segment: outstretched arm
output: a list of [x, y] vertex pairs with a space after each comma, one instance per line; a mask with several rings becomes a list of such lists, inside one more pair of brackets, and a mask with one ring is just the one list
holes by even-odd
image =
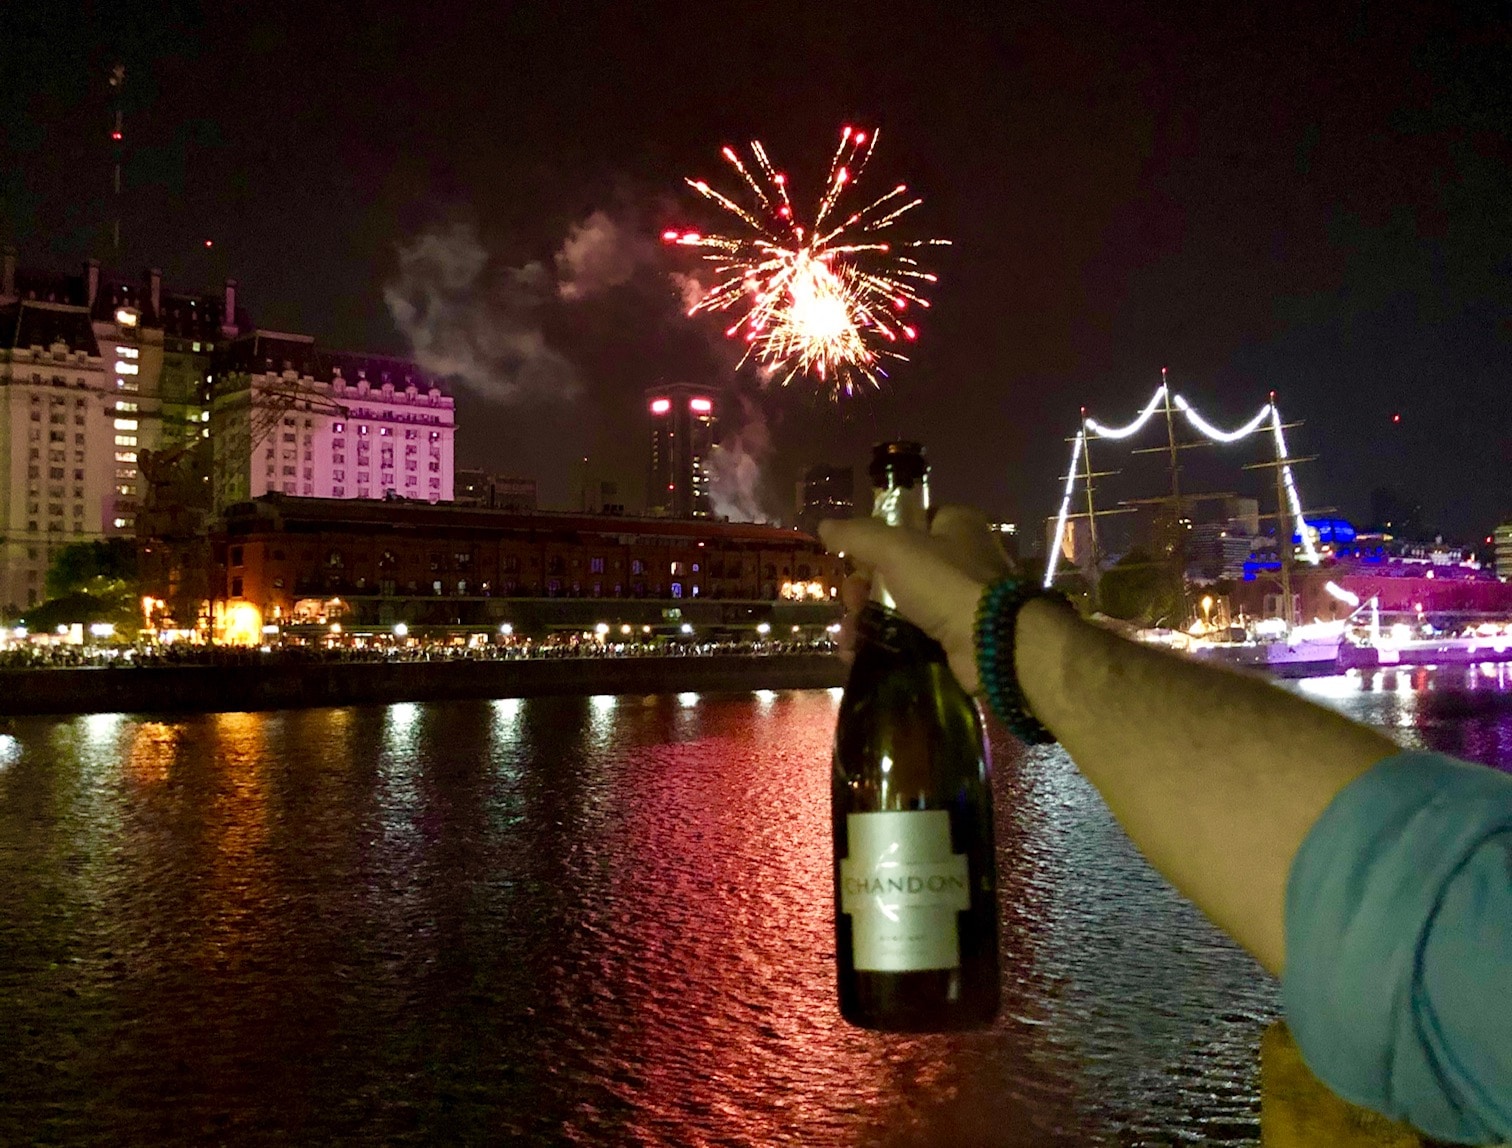
[[[1203, 665], [1120, 638], [1047, 601], [1030, 601], [1019, 615], [1014, 657], [1021, 688], [1035, 716], [1051, 729], [1145, 855], [1177, 888], [1272, 971], [1280, 974], [1285, 962], [1285, 901], [1291, 863], [1308, 831], [1340, 789], [1398, 748], [1386, 736], [1254, 678]], [[985, 586], [1008, 570], [980, 514], [948, 506], [936, 514], [931, 536], [896, 530], [870, 519], [826, 523], [820, 530], [827, 545], [882, 575], [900, 610], [944, 645], [957, 675], [968, 689], [978, 688], [972, 629], [977, 602]]]

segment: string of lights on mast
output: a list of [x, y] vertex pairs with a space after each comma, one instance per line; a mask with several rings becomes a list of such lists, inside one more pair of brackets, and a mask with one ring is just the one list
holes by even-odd
[[1168, 403], [1182, 414], [1193, 429], [1211, 442], [1222, 445], [1234, 444], [1268, 428], [1272, 437], [1275, 457], [1290, 516], [1298, 525], [1305, 561], [1315, 565], [1322, 560], [1305, 527], [1301, 500], [1293, 474], [1281, 416], [1273, 392], [1267, 403], [1249, 420], [1233, 430], [1225, 430], [1203, 418], [1184, 396], [1171, 391], [1168, 382], [1162, 381], [1140, 413], [1130, 422], [1122, 426], [1111, 426], [1084, 415], [1072, 442], [1072, 452], [1057, 518], [1053, 545], [1048, 560], [1043, 584], [1047, 589], [1052, 585], [1060, 558], [1080, 464], [1090, 439], [1124, 440], [1135, 436]]

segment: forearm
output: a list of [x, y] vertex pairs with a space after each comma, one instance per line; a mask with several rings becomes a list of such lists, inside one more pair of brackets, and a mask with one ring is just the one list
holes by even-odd
[[1019, 682], [1032, 711], [1054, 733], [1155, 868], [1274, 972], [1281, 973], [1285, 955], [1284, 920], [1286, 884], [1291, 862], [1306, 833], [1334, 796], [1349, 782], [1398, 748], [1386, 736], [1256, 679], [1209, 667], [1124, 640], [1044, 601], [1030, 601], [1018, 619], [1015, 661]]

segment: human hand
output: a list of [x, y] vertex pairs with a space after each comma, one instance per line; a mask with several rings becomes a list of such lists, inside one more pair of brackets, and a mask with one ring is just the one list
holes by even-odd
[[875, 519], [825, 520], [818, 531], [828, 550], [855, 560], [859, 571], [845, 580], [841, 596], [847, 612], [841, 631], [841, 652], [848, 657], [853, 653], [855, 617], [869, 598], [872, 571], [880, 575], [901, 614], [943, 645], [955, 676], [973, 694], [979, 689], [974, 638], [975, 613], [984, 587], [1011, 573], [1011, 567], [984, 514], [966, 506], [943, 505], [932, 514], [929, 534], [893, 527]]

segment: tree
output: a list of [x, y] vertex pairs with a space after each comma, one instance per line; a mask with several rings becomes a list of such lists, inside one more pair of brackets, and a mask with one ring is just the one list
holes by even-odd
[[86, 593], [73, 593], [53, 598], [24, 612], [22, 620], [31, 631], [38, 633], [49, 633], [61, 625], [81, 624], [85, 626], [102, 622], [114, 623], [119, 633], [131, 633], [140, 622], [133, 599], [123, 595], [99, 597]]
[[1136, 548], [1128, 552], [1103, 575], [1099, 593], [1101, 611], [1112, 617], [1148, 625], [1179, 625], [1183, 610], [1175, 595], [1170, 563], [1156, 561], [1144, 550]]
[[29, 627], [40, 632], [75, 623], [112, 622], [119, 632], [131, 633], [139, 625], [136, 553], [134, 543], [128, 539], [111, 539], [103, 541], [76, 543], [64, 547], [55, 555], [45, 580], [48, 600], [26, 611], [22, 618]]
[[132, 540], [116, 538], [102, 541], [75, 543], [62, 548], [55, 556], [46, 576], [46, 588], [49, 598], [59, 598], [74, 594], [86, 594], [97, 597], [116, 595], [129, 591], [134, 598], [137, 573], [136, 549]]

